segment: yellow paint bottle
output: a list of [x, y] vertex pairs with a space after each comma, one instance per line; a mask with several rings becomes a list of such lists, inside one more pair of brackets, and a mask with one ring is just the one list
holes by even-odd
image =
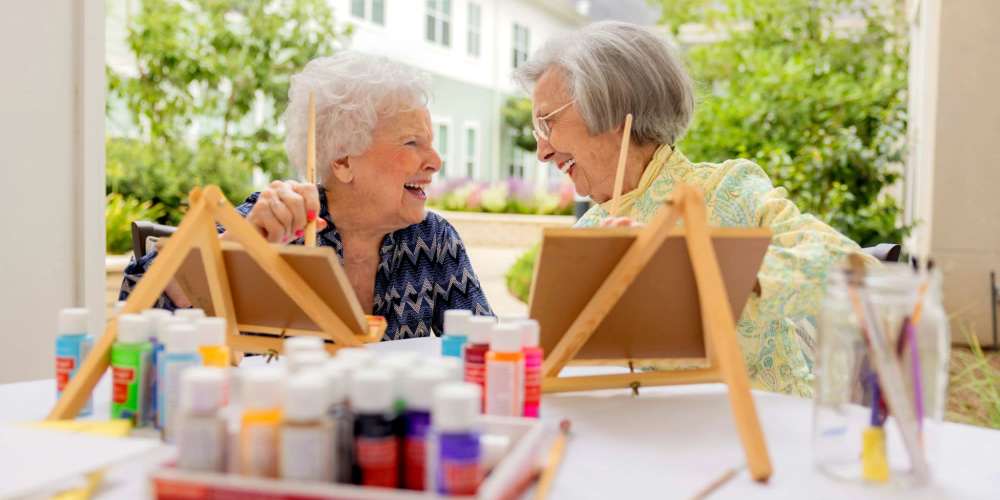
[[278, 442], [282, 416], [281, 405], [284, 374], [281, 369], [268, 367], [248, 371], [243, 375], [242, 388], [242, 402], [244, 410], [241, 418], [239, 462], [241, 474], [258, 477], [277, 477], [278, 467]]
[[226, 322], [224, 318], [216, 317], [205, 317], [196, 320], [195, 324], [198, 331], [199, 346], [198, 351], [202, 359], [204, 366], [223, 368], [228, 368], [230, 365], [230, 351], [225, 341], [226, 335]]

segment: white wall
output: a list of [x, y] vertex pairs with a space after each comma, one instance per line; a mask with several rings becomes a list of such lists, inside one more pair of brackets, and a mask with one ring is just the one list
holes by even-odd
[[[104, 80], [103, 1], [47, 0], [9, 3], [0, 16], [0, 58], [7, 70], [0, 82], [0, 185], [5, 188], [0, 200], [4, 236], [0, 260], [0, 383], [53, 377], [57, 309], [84, 304], [103, 316], [104, 244], [103, 191]], [[92, 318], [92, 329], [98, 328], [103, 317]]]

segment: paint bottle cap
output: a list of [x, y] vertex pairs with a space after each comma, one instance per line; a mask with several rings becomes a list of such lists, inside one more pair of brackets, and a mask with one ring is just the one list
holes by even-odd
[[264, 367], [247, 370], [242, 376], [241, 384], [242, 390], [242, 402], [245, 410], [269, 410], [278, 408], [282, 406], [285, 373], [282, 369], [274, 367]]
[[403, 382], [403, 397], [406, 402], [407, 409], [413, 410], [430, 411], [433, 404], [434, 389], [438, 385], [449, 381], [449, 375], [444, 369], [434, 366], [425, 365], [410, 372]]
[[226, 330], [227, 324], [225, 319], [220, 317], [204, 317], [196, 320], [194, 324], [197, 331], [198, 342], [200, 346], [220, 346], [226, 344]]
[[474, 429], [481, 411], [482, 399], [482, 390], [478, 385], [464, 382], [449, 382], [437, 386], [433, 393], [434, 401], [431, 421], [434, 428], [437, 432], [467, 432]]
[[180, 405], [181, 411], [185, 413], [202, 414], [211, 414], [217, 412], [224, 404], [224, 397], [226, 386], [226, 374], [224, 369], [211, 367], [195, 366], [181, 371]]
[[345, 347], [336, 351], [336, 358], [350, 362], [353, 362], [357, 361], [361, 366], [368, 366], [375, 360], [375, 354], [371, 351], [362, 347]]
[[496, 323], [494, 318], [490, 316], [475, 316], [467, 319], [467, 344], [489, 344], [491, 334]]
[[406, 364], [412, 367], [419, 365], [424, 356], [419, 353], [412, 351], [395, 351], [382, 354], [376, 358], [378, 363], [383, 361], [391, 363]]
[[524, 321], [529, 319], [526, 314], [512, 314], [510, 315], [505, 315], [499, 318], [499, 323], [504, 324], [518, 324]]
[[330, 359], [324, 364], [323, 368], [328, 380], [327, 392], [328, 390], [328, 404], [331, 405], [341, 404], [346, 402], [348, 394], [350, 371], [348, 365], [342, 361], [335, 359]]
[[350, 401], [351, 407], [355, 414], [362, 413], [387, 413], [392, 410], [395, 397], [394, 390], [394, 378], [392, 373], [385, 369], [379, 368], [366, 368], [356, 372], [351, 379], [350, 388]]
[[471, 311], [462, 309], [446, 310], [444, 316], [444, 335], [449, 336], [460, 336], [467, 335], [466, 329], [467, 327], [467, 320], [472, 317]]
[[538, 347], [540, 339], [540, 327], [538, 321], [531, 319], [526, 319], [519, 322], [519, 324], [522, 330], [522, 342], [524, 347]]
[[169, 318], [173, 318], [173, 315], [171, 311], [165, 309], [155, 308], [151, 308], [141, 312], [141, 315], [149, 319], [152, 325], [155, 338], [162, 338], [166, 331], [160, 325]]
[[413, 369], [419, 365], [415, 360], [402, 357], [380, 357], [375, 360], [374, 366], [387, 371], [392, 375], [393, 395], [394, 399], [405, 399], [404, 394], [403, 383]]
[[283, 345], [285, 355], [290, 356], [298, 352], [317, 351], [324, 351], [324, 343], [323, 339], [317, 336], [299, 336], [286, 338]]
[[152, 326], [149, 319], [138, 314], [124, 314], [118, 317], [117, 340], [123, 343], [135, 343], [148, 342], [152, 334]]
[[501, 324], [494, 327], [490, 339], [490, 350], [493, 352], [513, 353], [522, 351], [522, 329], [520, 325], [516, 324]]
[[88, 325], [89, 313], [86, 308], [67, 308], [60, 310], [58, 318], [58, 334], [62, 335], [67, 334], [84, 334], [88, 332]]
[[326, 413], [329, 406], [328, 388], [329, 382], [324, 372], [320, 370], [306, 370], [291, 376], [287, 384], [284, 411], [284, 416], [287, 420], [300, 422], [321, 419]]
[[168, 353], [192, 353], [196, 352], [199, 345], [199, 339], [195, 326], [188, 323], [173, 323], [167, 327], [165, 336], [162, 340], [165, 345], [165, 351]]
[[427, 366], [443, 369], [445, 372], [449, 381], [453, 381], [460, 382], [464, 380], [464, 364], [461, 358], [449, 356], [438, 357], [428, 358], [426, 362]]
[[324, 351], [300, 351], [288, 356], [287, 355], [288, 370], [293, 373], [298, 373], [311, 368], [322, 368], [329, 359], [329, 355]]
[[184, 308], [180, 309], [175, 309], [174, 316], [193, 322], [198, 319], [206, 317], [204, 310], [199, 308]]

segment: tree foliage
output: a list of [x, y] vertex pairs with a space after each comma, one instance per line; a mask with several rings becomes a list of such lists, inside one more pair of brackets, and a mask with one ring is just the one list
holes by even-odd
[[754, 160], [768, 172], [775, 184], [787, 188], [798, 207], [823, 219], [864, 246], [882, 242], [899, 242], [909, 229], [900, 225], [901, 207], [886, 190], [899, 180], [906, 144], [907, 36], [899, 2], [881, 4], [867, 1], [841, 0], [661, 0], [664, 14], [662, 21], [675, 35], [682, 32], [682, 24], [698, 23], [722, 40], [687, 47], [684, 53], [699, 90], [695, 119], [680, 147], [693, 161], [715, 161], [739, 157]]

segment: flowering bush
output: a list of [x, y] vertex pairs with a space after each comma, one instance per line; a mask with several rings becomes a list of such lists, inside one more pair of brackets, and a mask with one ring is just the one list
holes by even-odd
[[428, 203], [430, 207], [453, 211], [550, 215], [573, 215], [573, 185], [567, 182], [550, 184], [546, 189], [537, 189], [529, 183], [519, 178], [511, 178], [493, 183], [478, 182], [467, 178], [441, 180], [433, 184], [428, 193]]

